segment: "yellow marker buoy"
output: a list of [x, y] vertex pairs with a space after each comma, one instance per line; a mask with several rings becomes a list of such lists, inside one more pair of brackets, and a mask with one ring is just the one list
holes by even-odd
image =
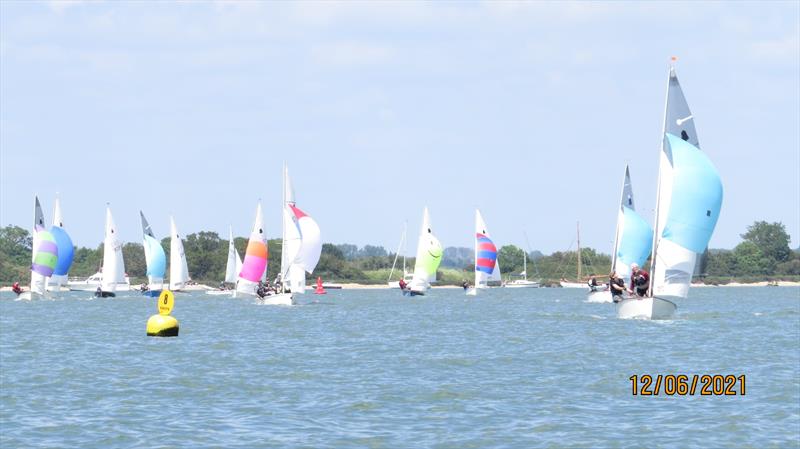
[[158, 299], [158, 308], [159, 314], [151, 316], [147, 322], [147, 335], [162, 337], [178, 336], [179, 328], [179, 323], [175, 318], [169, 315], [174, 307], [174, 295], [171, 291], [164, 289], [161, 293]]

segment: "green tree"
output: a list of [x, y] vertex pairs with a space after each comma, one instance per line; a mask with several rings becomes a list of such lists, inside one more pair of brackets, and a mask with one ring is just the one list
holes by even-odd
[[76, 249], [74, 253], [73, 263], [70, 269], [70, 275], [80, 277], [87, 277], [99, 271], [102, 263], [103, 246], [101, 243], [97, 248], [93, 249], [82, 247]]
[[129, 243], [124, 243], [122, 250], [126, 272], [131, 278], [137, 277], [142, 278], [146, 276], [146, 261], [145, 259], [143, 245], [138, 243]]
[[748, 227], [747, 232], [741, 235], [745, 242], [751, 242], [759, 248], [764, 256], [770, 260], [772, 270], [779, 263], [788, 261], [791, 256], [791, 250], [789, 246], [790, 237], [783, 224], [779, 222], [771, 223], [764, 221], [756, 221], [754, 224]]
[[736, 246], [733, 252], [734, 258], [734, 266], [731, 274], [738, 276], [766, 275], [771, 273], [774, 262], [765, 256], [761, 248], [755, 243], [751, 241], [745, 241]]
[[227, 246], [227, 241], [222, 241], [216, 232], [203, 231], [186, 236], [184, 243], [184, 250], [187, 260], [190, 277], [196, 280], [220, 280], [224, 278], [224, 273], [226, 264]]
[[18, 262], [24, 262], [30, 260], [32, 248], [32, 238], [29, 232], [25, 229], [18, 226], [10, 225], [0, 229], [0, 253], [6, 258]]
[[523, 267], [523, 258], [525, 255], [525, 251], [514, 245], [505, 245], [500, 248], [498, 252], [498, 261], [500, 265], [501, 273], [505, 274], [508, 273], [518, 273], [522, 271]]

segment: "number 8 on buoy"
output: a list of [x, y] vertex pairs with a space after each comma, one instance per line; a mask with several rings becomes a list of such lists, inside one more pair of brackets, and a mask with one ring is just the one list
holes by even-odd
[[159, 296], [158, 305], [158, 311], [160, 315], [169, 315], [174, 307], [174, 294], [169, 290], [163, 290]]

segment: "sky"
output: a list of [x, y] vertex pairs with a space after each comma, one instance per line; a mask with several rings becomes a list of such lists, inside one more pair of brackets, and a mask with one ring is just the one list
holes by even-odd
[[168, 235], [171, 214], [183, 235], [202, 230], [249, 235], [257, 201], [262, 200], [268, 236], [280, 236], [281, 166], [288, 164], [299, 207], [319, 222], [324, 242], [382, 245], [394, 251], [406, 221], [414, 243], [425, 205], [429, 207], [433, 230], [444, 246], [472, 246], [474, 208], [480, 208], [495, 242], [549, 253], [574, 247], [576, 222], [580, 221], [581, 243], [610, 254], [625, 163], [629, 164], [638, 211], [652, 224], [669, 59], [677, 55], [676, 70], [694, 117], [701, 146], [720, 171], [725, 189], [721, 215], [709, 247], [732, 248], [755, 220], [784, 222], [796, 248], [800, 242], [800, 12], [799, 2], [259, 2], [251, 1], [161, 2], [87, 1], [19, 2], [4, 0], [0, 2], [0, 224], [31, 227], [34, 195], [39, 195], [49, 221], [55, 196], [60, 195], [66, 228], [77, 245], [95, 247], [103, 240], [105, 205], [109, 203], [124, 241], [141, 242], [139, 210], [143, 210], [158, 237]]

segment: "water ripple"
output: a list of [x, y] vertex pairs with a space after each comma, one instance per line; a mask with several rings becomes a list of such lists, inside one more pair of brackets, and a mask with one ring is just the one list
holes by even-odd
[[[0, 447], [109, 448], [233, 447], [449, 448], [616, 447], [800, 447], [800, 296], [797, 289], [695, 289], [690, 299], [680, 302], [677, 317], [668, 321], [616, 320], [612, 305], [586, 303], [579, 290], [543, 289], [523, 292], [497, 289], [466, 300], [461, 290], [435, 290], [426, 298], [402, 298], [390, 291], [331, 291], [322, 302], [293, 307], [262, 306], [252, 301], [179, 293], [174, 314], [181, 322], [180, 338], [162, 339], [145, 337], [145, 322], [155, 311], [154, 300], [136, 296], [98, 299], [75, 293], [54, 301], [12, 301], [9, 295], [0, 296]], [[747, 374], [747, 396], [726, 397], [632, 396], [629, 377], [634, 374], [680, 374]]]

